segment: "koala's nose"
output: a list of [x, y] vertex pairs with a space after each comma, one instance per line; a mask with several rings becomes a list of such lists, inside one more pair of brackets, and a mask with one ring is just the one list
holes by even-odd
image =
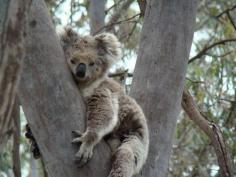
[[76, 76], [81, 78], [85, 77], [86, 71], [86, 65], [83, 63], [81, 63], [77, 66], [76, 71]]

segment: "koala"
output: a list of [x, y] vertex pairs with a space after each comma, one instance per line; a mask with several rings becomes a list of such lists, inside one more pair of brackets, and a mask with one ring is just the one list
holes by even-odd
[[[144, 164], [148, 155], [149, 143], [149, 133], [146, 118], [141, 108], [136, 102], [135, 100], [126, 94], [124, 89], [119, 83], [108, 77], [108, 71], [113, 64], [121, 58], [121, 47], [117, 38], [112, 34], [108, 33], [104, 33], [93, 36], [81, 36], [70, 28], [66, 27], [59, 35], [60, 40], [65, 56], [67, 63], [86, 105], [86, 129], [84, 133], [81, 133], [77, 130], [73, 131], [74, 137], [72, 143], [80, 144], [78, 152], [75, 154], [76, 162], [80, 167], [86, 164], [92, 157], [94, 148], [103, 138], [108, 143], [112, 151], [112, 166], [108, 177], [131, 177], [138, 173]], [[31, 150], [37, 159], [40, 155], [40, 151], [28, 125], [25, 130], [27, 130], [26, 137], [30, 139], [31, 145]]]
[[104, 138], [109, 143], [113, 153], [112, 168], [108, 177], [131, 177], [138, 173], [145, 162], [147, 157], [149, 146], [149, 135], [148, 128], [145, 116], [142, 110], [135, 100], [126, 94], [122, 86], [112, 79], [108, 77], [108, 71], [113, 64], [121, 58], [121, 47], [117, 38], [112, 34], [108, 33], [104, 33], [93, 36], [81, 36], [70, 28], [65, 28], [64, 32], [59, 35], [62, 47], [64, 51], [66, 60], [73, 76], [81, 93], [86, 105], [86, 131], [82, 134], [75, 130], [76, 137], [72, 142], [75, 143], [81, 143], [79, 150], [75, 155], [79, 166], [85, 165], [92, 156], [94, 147]]

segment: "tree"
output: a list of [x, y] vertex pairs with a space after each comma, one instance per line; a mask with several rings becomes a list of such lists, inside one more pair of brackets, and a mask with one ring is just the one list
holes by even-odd
[[[83, 104], [78, 93], [70, 75], [65, 66], [65, 62], [52, 25], [49, 21], [45, 8], [41, 1], [33, 1], [31, 7], [30, 29], [27, 39], [27, 48], [28, 52], [25, 61], [20, 89], [20, 96], [24, 111], [34, 134], [36, 138], [44, 161], [50, 176], [106, 176], [108, 167], [107, 162], [104, 157], [109, 151], [105, 146], [98, 148], [93, 161], [79, 171], [73, 161], [73, 156], [75, 152], [70, 144], [71, 134], [71, 130], [83, 127]], [[151, 134], [151, 154], [153, 158], [149, 159], [144, 172], [145, 176], [165, 176], [166, 174], [171, 148], [171, 141], [180, 103], [184, 77], [186, 69], [188, 56], [192, 39], [196, 7], [196, 2], [183, 1], [181, 2], [150, 2], [147, 6], [153, 8], [148, 8], [146, 12], [142, 35], [138, 61], [134, 76], [134, 83], [131, 94], [135, 96], [139, 102], [144, 101], [142, 105], [150, 121], [154, 126], [150, 124]], [[159, 133], [157, 137], [159, 143], [155, 147], [153, 141], [156, 134], [156, 128]], [[160, 152], [162, 154], [157, 162], [155, 159]], [[99, 155], [105, 161], [98, 161]], [[154, 115], [162, 115], [159, 120]], [[151, 99], [144, 100], [144, 95]], [[184, 16], [192, 17], [185, 20]], [[160, 16], [160, 11], [166, 16]], [[151, 40], [153, 45], [147, 45]], [[147, 57], [150, 62], [144, 62]], [[150, 65], [157, 66], [149, 69]], [[153, 98], [154, 91], [158, 91]], [[159, 17], [157, 22], [154, 17]], [[153, 171], [153, 166], [158, 167]], [[166, 136], [164, 142], [162, 141], [164, 136]], [[161, 5], [166, 8], [160, 9]], [[176, 23], [180, 21], [185, 21], [182, 23]], [[135, 78], [142, 78], [139, 81]], [[92, 167], [94, 170], [87, 170]], [[160, 98], [165, 95], [165, 99]], [[171, 79], [170, 76], [176, 76]], [[152, 38], [156, 36], [159, 38]]]
[[91, 0], [89, 3], [89, 11], [90, 27], [90, 32], [92, 35], [94, 34], [105, 25], [105, 4], [106, 0]]
[[[213, 177], [221, 175], [220, 173], [226, 174], [226, 171], [230, 170], [230, 160], [234, 163], [236, 155], [235, 140], [236, 135], [235, 131], [236, 93], [235, 87], [236, 83], [235, 76], [235, 32], [236, 6], [234, 0], [225, 1], [211, 0], [201, 0], [199, 1], [194, 40], [187, 72], [185, 86], [190, 92], [193, 97], [192, 99], [189, 93], [187, 100], [184, 95], [182, 101], [184, 111], [180, 115], [178, 121], [172, 148], [172, 154], [168, 171], [168, 177], [185, 176], [209, 176]], [[99, 28], [98, 32], [107, 31], [111, 31], [116, 34], [122, 43], [123, 49], [123, 54], [122, 61], [116, 66], [117, 70], [108, 75], [122, 81], [129, 92], [133, 74], [133, 70], [130, 65], [136, 56], [136, 51], [143, 20], [143, 15], [145, 14], [146, 0], [141, 0], [133, 1], [132, 5], [128, 7], [132, 0], [107, 0], [105, 4], [105, 13], [101, 9], [100, 14], [106, 15], [106, 21], [105, 25]], [[68, 23], [81, 33], [89, 33], [89, 9], [92, 1], [58, 0], [45, 0], [49, 8], [55, 26], [64, 25], [68, 17]], [[7, 174], [11, 168], [12, 147], [14, 142], [14, 153], [15, 158], [17, 154], [18, 135], [14, 134], [14, 139], [9, 139], [5, 147], [0, 154], [0, 174]], [[28, 149], [25, 138], [21, 138], [21, 152], [22, 169], [27, 172], [30, 151]], [[4, 135], [10, 135], [13, 126], [9, 126], [8, 131], [4, 131]], [[25, 125], [24, 115], [21, 113], [21, 126]], [[102, 24], [104, 24], [104, 19], [100, 17]], [[25, 129], [22, 127], [22, 136]], [[4, 136], [6, 141], [9, 136]], [[9, 120], [13, 121], [13, 115]], [[14, 165], [18, 166], [14, 159]], [[66, 18], [62, 13], [67, 14]], [[228, 152], [230, 159], [227, 159]], [[13, 129], [15, 133], [16, 125]], [[104, 5], [103, 1], [99, 2]]]
[[0, 115], [0, 152], [2, 149], [9, 137], [12, 131], [13, 125], [13, 120], [11, 116], [14, 104], [19, 81], [21, 72], [21, 67], [23, 60], [25, 51], [24, 48], [24, 34], [25, 32], [27, 12], [29, 4], [29, 0], [25, 0], [17, 1], [17, 2], [11, 0], [7, 1], [0, 1], [0, 42], [0, 54], [1, 52], [0, 61]]
[[167, 175], [169, 158], [171, 154], [173, 135], [178, 115], [180, 110], [180, 106], [185, 76], [189, 54], [193, 36], [197, 3], [197, 0], [191, 1], [185, 0], [177, 1], [179, 0], [171, 1], [162, 0], [158, 1], [148, 1], [141, 36], [137, 62], [134, 73], [134, 76], [131, 90], [131, 94], [141, 105], [148, 119], [150, 132], [150, 150], [147, 162], [141, 176], [163, 177]]
[[29, 30], [26, 39], [26, 44], [27, 54], [25, 58], [20, 87], [19, 94], [22, 105], [29, 124], [36, 139], [42, 154], [42, 158], [46, 167], [50, 177], [67, 176], [74, 177], [72, 176], [90, 177], [92, 176], [103, 177], [108, 174], [108, 170], [106, 170], [108, 166], [109, 149], [102, 142], [96, 149], [92, 161], [86, 166], [84, 168], [78, 169], [74, 161], [74, 156], [79, 147], [72, 147], [71, 141], [72, 139], [72, 135], [71, 131], [80, 129], [82, 131], [84, 127], [84, 106], [75, 84], [67, 67], [59, 41], [52, 24], [49, 19], [49, 15], [45, 5], [42, 0], [33, 0], [30, 7]]

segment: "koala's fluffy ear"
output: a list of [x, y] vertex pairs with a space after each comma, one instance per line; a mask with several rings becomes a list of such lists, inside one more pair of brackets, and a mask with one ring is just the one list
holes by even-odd
[[97, 40], [97, 47], [100, 54], [101, 55], [105, 56], [109, 63], [111, 63], [119, 59], [120, 59], [121, 55], [121, 48], [120, 43], [115, 35], [114, 35], [110, 33], [102, 33], [95, 36], [94, 35], [96, 42]]
[[65, 27], [62, 31], [58, 32], [58, 33], [60, 40], [61, 45], [64, 51], [67, 51], [67, 49], [74, 46], [77, 42], [79, 38], [79, 37], [78, 33], [74, 31], [71, 27]]

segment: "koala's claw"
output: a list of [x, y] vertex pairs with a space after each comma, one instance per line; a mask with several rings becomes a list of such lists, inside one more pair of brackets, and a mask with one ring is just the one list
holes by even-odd
[[72, 135], [75, 137], [79, 137], [83, 135], [80, 131], [76, 130], [74, 130], [73, 132], [72, 130]]
[[80, 148], [76, 155], [75, 156], [75, 161], [78, 166], [78, 167], [82, 167], [83, 166], [92, 158], [93, 153], [93, 149], [92, 145], [91, 147], [88, 146], [84, 143], [83, 143]]
[[84, 135], [79, 131], [77, 130], [76, 130], [72, 131], [72, 133], [73, 139], [71, 143], [73, 144], [82, 143], [84, 138]]
[[71, 143], [73, 144], [80, 143], [84, 142], [86, 139], [87, 134], [85, 133], [83, 133], [83, 134], [78, 131], [72, 131], [72, 133], [75, 137], [72, 141]]
[[73, 139], [71, 143], [74, 144], [83, 142], [83, 137], [80, 137]]

